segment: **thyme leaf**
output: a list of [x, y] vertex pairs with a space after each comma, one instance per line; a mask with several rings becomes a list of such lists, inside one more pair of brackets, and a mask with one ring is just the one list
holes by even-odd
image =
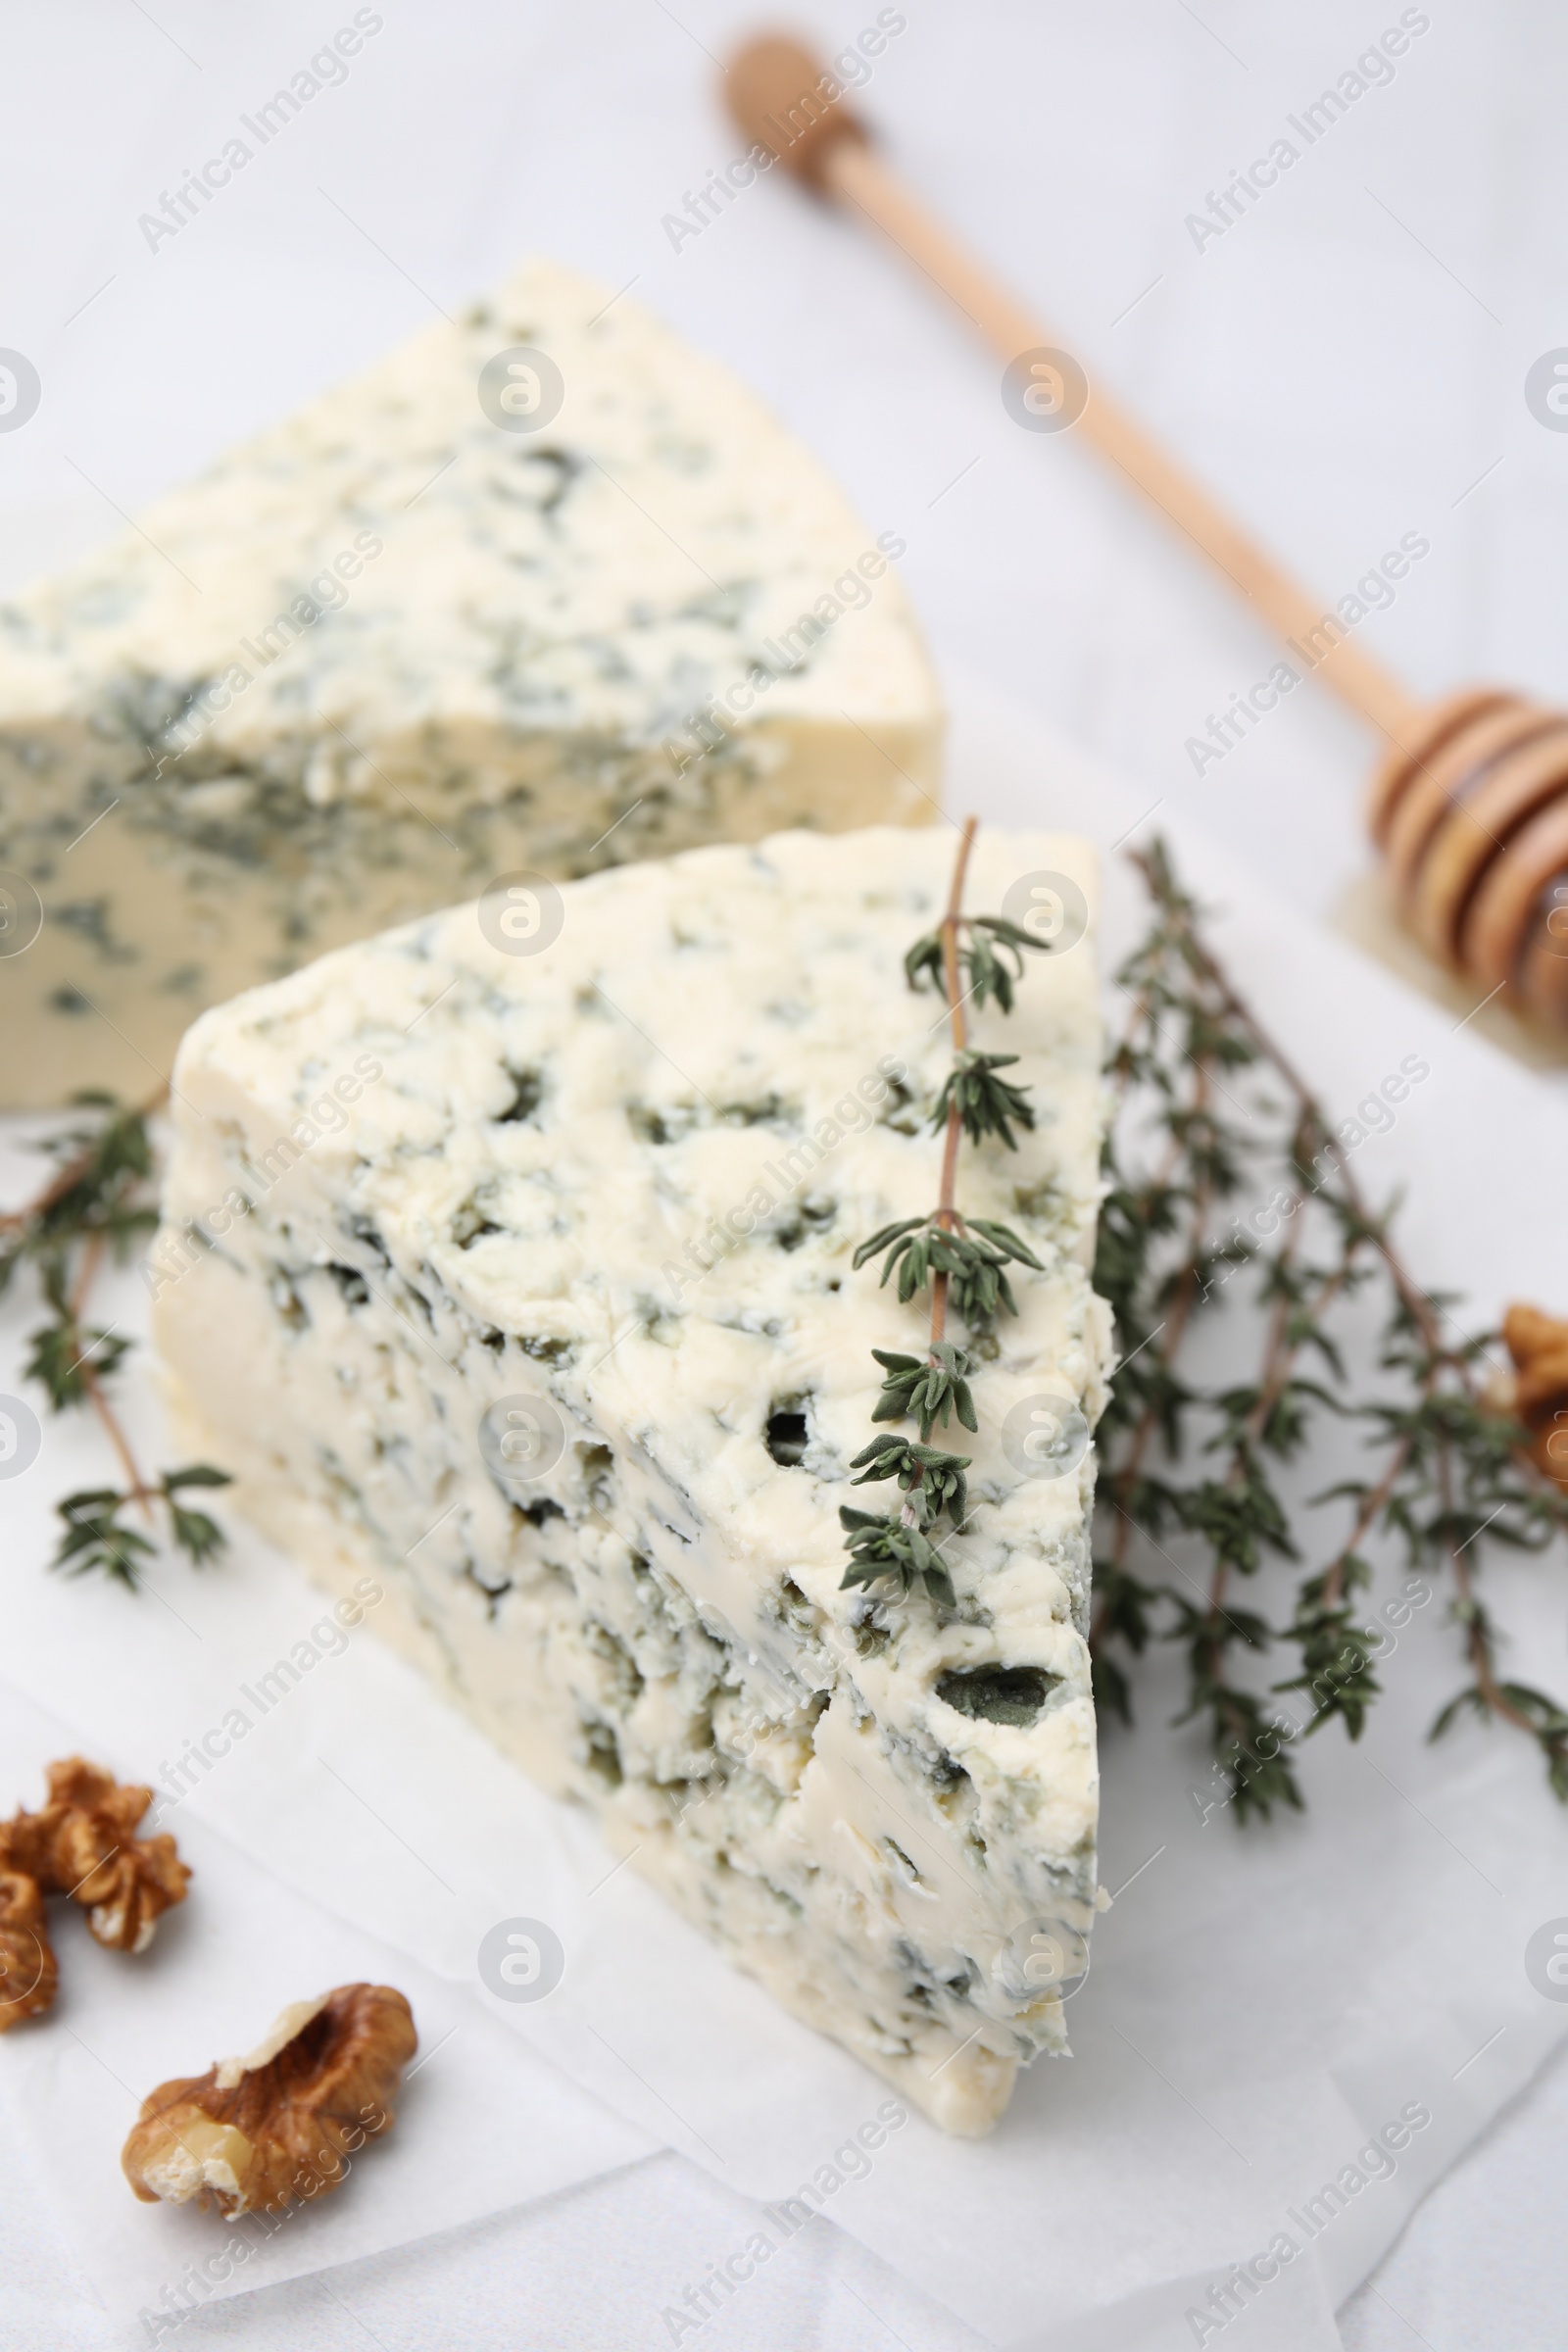
[[997, 1075], [1001, 1070], [1017, 1062], [1020, 1056], [960, 1049], [940, 1093], [931, 1118], [934, 1131], [947, 1126], [950, 1112], [955, 1110], [971, 1145], [978, 1145], [989, 1134], [996, 1134], [1009, 1150], [1017, 1150], [1011, 1122], [1029, 1130], [1035, 1125], [1034, 1112], [1026, 1099], [1027, 1092]]
[[895, 1581], [905, 1595], [922, 1584], [932, 1599], [952, 1609], [956, 1603], [951, 1576], [935, 1546], [919, 1528], [841, 1505], [838, 1517], [849, 1539], [850, 1564], [842, 1581], [842, 1587], [870, 1586], [886, 1580]]
[[894, 1478], [913, 1502], [919, 1527], [928, 1528], [946, 1510], [956, 1530], [961, 1527], [967, 1515], [966, 1472], [971, 1459], [891, 1435], [876, 1438], [853, 1459], [851, 1467], [861, 1474], [850, 1482], [856, 1486]]
[[[1015, 983], [1023, 976], [1025, 952], [1037, 948], [1039, 943], [1006, 917], [983, 915], [971, 918], [958, 916], [956, 927], [962, 934], [956, 947], [956, 960], [964, 983], [963, 995], [980, 1010], [992, 996], [1004, 1013], [1013, 1010]], [[918, 989], [929, 981], [943, 996], [947, 995], [943, 934], [940, 928], [919, 938], [906, 956], [905, 969], [910, 988]]]
[[872, 1355], [885, 1369], [882, 1396], [872, 1416], [873, 1422], [917, 1417], [922, 1442], [926, 1442], [937, 1419], [946, 1425], [954, 1411], [961, 1425], [974, 1433], [979, 1428], [968, 1379], [969, 1359], [965, 1351], [948, 1343], [937, 1343], [925, 1358], [872, 1348]]

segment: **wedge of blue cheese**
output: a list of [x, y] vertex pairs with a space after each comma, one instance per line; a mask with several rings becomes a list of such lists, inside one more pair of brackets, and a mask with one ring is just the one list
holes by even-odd
[[[951, 1053], [934, 998], [907, 988], [901, 958], [942, 910], [954, 855], [951, 829], [873, 828], [838, 840], [795, 832], [568, 884], [553, 943], [520, 955], [467, 905], [345, 950], [200, 1018], [180, 1049], [165, 1224], [148, 1264], [158, 1341], [189, 1446], [237, 1474], [240, 1506], [335, 1592], [372, 1568], [388, 1595], [375, 1621], [532, 1774], [598, 1809], [610, 1840], [799, 2016], [840, 2039], [947, 2129], [972, 2134], [997, 2119], [1021, 2062], [1064, 2047], [1062, 1989], [1079, 1971], [1095, 1895], [1096, 1744], [1086, 1640], [1093, 1452], [1042, 1477], [1006, 1450], [1005, 1420], [1044, 1396], [1096, 1421], [1107, 1367], [1108, 1318], [1088, 1274], [1100, 1189], [1102, 1092], [1091, 946], [1029, 957], [1014, 1015], [977, 1014], [975, 1043], [1016, 1054], [1039, 1112], [1034, 1132], [963, 1153], [963, 1204], [1012, 1224], [1041, 1259], [983, 1350], [975, 1390], [982, 1435], [949, 1432], [974, 1459], [970, 1524], [947, 1548], [957, 1605], [845, 1589], [840, 1504], [889, 1498], [848, 1482], [879, 1395], [873, 1349], [919, 1348], [924, 1316], [850, 1262], [859, 1240], [934, 1202], [941, 1151], [928, 1117]], [[1092, 898], [1091, 854], [1076, 839], [980, 834], [967, 904], [994, 911], [1021, 876], [1066, 873]]]
[[88, 1083], [144, 1097], [196, 1010], [334, 946], [479, 890], [493, 873], [531, 867], [558, 878], [715, 839], [752, 840], [779, 827], [924, 821], [934, 813], [940, 731], [936, 689], [896, 572], [902, 538], [861, 522], [817, 464], [730, 374], [612, 290], [537, 262], [453, 324], [439, 325], [159, 502], [110, 550], [0, 608], [0, 1106], [53, 1102]]

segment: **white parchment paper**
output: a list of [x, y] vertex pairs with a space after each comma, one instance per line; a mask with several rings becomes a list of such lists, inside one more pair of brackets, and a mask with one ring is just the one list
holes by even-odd
[[[285, 2261], [307, 2269], [536, 2195], [668, 2143], [760, 2203], [814, 2180], [827, 2215], [999, 2346], [1333, 2346], [1332, 2311], [1391, 2242], [1417, 2197], [1562, 2037], [1568, 2015], [1525, 1971], [1530, 1936], [1568, 1908], [1568, 1828], [1525, 1746], [1477, 1727], [1428, 1748], [1430, 1717], [1462, 1678], [1454, 1633], [1438, 1596], [1385, 1627], [1384, 1698], [1358, 1747], [1330, 1732], [1302, 1759], [1311, 1811], [1241, 1837], [1214, 1796], [1200, 1741], [1166, 1727], [1180, 1700], [1172, 1661], [1154, 1662], [1136, 1733], [1104, 1736], [1102, 1879], [1114, 1895], [1072, 2015], [1074, 2058], [1036, 2067], [991, 2141], [953, 2144], [912, 2116], [865, 2162], [838, 2153], [889, 2094], [852, 2060], [780, 2013], [605, 1851], [588, 1820], [545, 1800], [373, 1639], [373, 1612], [164, 1818], [201, 1871], [185, 1915], [149, 1956], [133, 2011], [82, 1936], [70, 1938], [70, 1993], [57, 2021], [0, 2043], [0, 2079], [65, 2186], [89, 2140], [97, 2190], [82, 2256], [102, 2292], [137, 2303], [203, 2225], [116, 2202], [122, 2091], [89, 2092], [95, 2063], [65, 2043], [82, 2001], [102, 2056], [134, 2091], [252, 2039], [282, 2001], [348, 1976], [386, 1974], [412, 1993], [427, 2049], [454, 2019], [463, 2026], [419, 2078], [397, 2134], [339, 2198], [304, 2221]], [[1358, 1162], [1374, 1195], [1407, 1183], [1406, 1248], [1429, 1283], [1466, 1291], [1483, 1320], [1516, 1295], [1561, 1304], [1568, 1282], [1555, 1187], [1568, 1153], [1564, 1100], [1334, 940], [1288, 915], [1208, 842], [1175, 831], [1238, 976], [1330, 1102], [1347, 1111], [1412, 1053], [1431, 1070]], [[97, 1472], [92, 1433], [49, 1422], [38, 1462], [4, 1490], [6, 1676], [124, 1774], [152, 1779], [326, 1613], [301, 1574], [238, 1528], [232, 1557], [201, 1574], [165, 1562], [142, 1598], [45, 1575], [54, 1498]], [[1074, 825], [1109, 848], [1144, 806], [964, 680], [950, 804], [1003, 821]], [[1558, 1572], [1530, 1562], [1488, 1574], [1529, 1678], [1568, 1689]], [[543, 1920], [563, 1943], [565, 1973], [547, 1999], [504, 2002], [478, 1981], [478, 1944], [499, 1922]], [[29, 1794], [59, 1739], [40, 1715], [7, 1704], [2, 1803]], [[127, 1409], [151, 1459], [165, 1459], [151, 1382], [127, 1379]], [[1112, 879], [1106, 960], [1136, 935], [1137, 893]], [[1232, 2265], [1275, 2246], [1273, 2277], [1227, 2288]], [[140, 1289], [125, 1276], [105, 1315], [137, 1329]], [[0, 1386], [17, 1388], [19, 1316], [10, 1315]], [[1323, 1455], [1308, 1484], [1344, 1476], [1354, 1454]]]
[[[179, 1846], [195, 1877], [184, 1904], [166, 1915], [152, 1950], [136, 1958], [101, 1951], [70, 1905], [50, 1906], [62, 1988], [45, 2026], [16, 2029], [6, 2039], [0, 2082], [48, 2180], [64, 2231], [110, 2312], [152, 2314], [149, 2332], [162, 2338], [161, 2315], [355, 2259], [560, 2189], [639, 2160], [660, 2144], [575, 2086], [487, 2014], [473, 1993], [310, 1900], [202, 1821], [180, 1821]], [[225, 2225], [213, 2213], [135, 2201], [120, 2169], [120, 2149], [147, 2090], [254, 2043], [288, 2001], [357, 1980], [394, 1984], [409, 1996], [420, 2039], [387, 2134], [349, 2159], [352, 2178], [339, 2190], [274, 2219]], [[0, 1719], [0, 1773], [24, 1801], [36, 1802], [37, 1761], [81, 1747], [83, 1729], [7, 1690]]]

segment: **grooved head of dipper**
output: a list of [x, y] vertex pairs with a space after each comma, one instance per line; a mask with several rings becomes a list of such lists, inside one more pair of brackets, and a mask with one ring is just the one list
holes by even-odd
[[844, 101], [843, 86], [831, 70], [800, 42], [780, 34], [756, 38], [735, 54], [726, 72], [724, 95], [731, 114], [750, 144], [762, 146], [780, 163], [810, 185], [821, 187], [823, 163], [828, 150], [845, 137], [865, 142], [865, 128]]

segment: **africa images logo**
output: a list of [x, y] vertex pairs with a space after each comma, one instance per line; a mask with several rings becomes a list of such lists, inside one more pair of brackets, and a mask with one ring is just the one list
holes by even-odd
[[41, 380], [35, 367], [22, 352], [0, 347], [0, 433], [16, 430], [24, 425], [36, 412], [41, 398]]

